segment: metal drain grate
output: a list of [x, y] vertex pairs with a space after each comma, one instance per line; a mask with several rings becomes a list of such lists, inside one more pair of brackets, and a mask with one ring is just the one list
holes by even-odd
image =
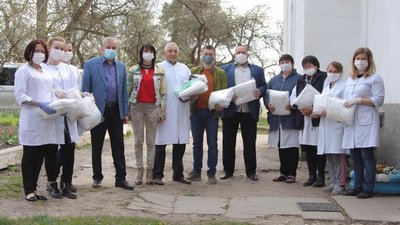
[[309, 211], [328, 212], [340, 212], [341, 210], [337, 205], [333, 203], [319, 202], [297, 202], [297, 204], [302, 211]]

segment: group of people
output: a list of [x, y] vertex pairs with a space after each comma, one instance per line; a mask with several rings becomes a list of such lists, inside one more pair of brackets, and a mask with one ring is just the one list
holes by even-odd
[[[290, 103], [285, 108], [290, 111], [290, 115], [280, 116], [272, 114], [277, 109], [271, 103], [268, 94], [263, 100], [268, 110], [269, 134], [269, 144], [278, 148], [280, 163], [280, 175], [274, 178], [273, 181], [291, 183], [295, 182], [299, 156], [299, 148], [306, 153], [306, 157], [309, 176], [302, 186], [325, 187], [325, 167], [328, 163], [329, 185], [325, 189], [335, 195], [345, 194], [363, 199], [372, 197], [375, 180], [376, 159], [373, 152], [379, 145], [379, 114], [378, 109], [383, 105], [385, 92], [383, 80], [375, 73], [376, 69], [372, 53], [369, 48], [360, 48], [355, 51], [352, 60], [350, 76], [345, 81], [343, 73], [343, 65], [333, 60], [327, 67], [327, 73], [321, 71], [318, 59], [311, 55], [303, 58], [302, 63], [304, 75], [299, 75], [293, 66], [294, 62], [292, 56], [286, 54], [281, 56], [279, 60], [281, 72], [270, 80], [268, 84], [268, 90], [288, 91], [290, 95]], [[314, 113], [313, 106], [300, 108], [294, 103], [306, 85], [310, 85], [320, 93], [333, 97], [346, 100], [344, 104], [347, 108], [356, 106], [352, 125], [345, 125], [327, 117], [326, 111]], [[354, 178], [354, 186], [346, 192], [345, 187], [346, 157], [349, 153], [353, 162]]]
[[[90, 130], [92, 148], [93, 188], [101, 187], [103, 178], [102, 167], [102, 152], [105, 135], [108, 130], [115, 170], [115, 186], [132, 191], [135, 186], [127, 183], [123, 123], [131, 122], [134, 136], [134, 150], [137, 170], [135, 184], [163, 185], [164, 171], [167, 145], [172, 145], [172, 180], [185, 184], [201, 180], [203, 164], [203, 141], [205, 132], [208, 147], [207, 174], [209, 184], [217, 184], [216, 171], [218, 159], [218, 122], [222, 119], [222, 153], [223, 173], [220, 179], [230, 179], [235, 171], [236, 137], [240, 126], [243, 143], [243, 151], [246, 174], [250, 180], [257, 181], [256, 139], [261, 97], [268, 110], [269, 144], [278, 148], [280, 163], [280, 174], [272, 181], [295, 183], [299, 156], [299, 148], [306, 152], [309, 177], [303, 186], [325, 187], [325, 165], [327, 161], [329, 172], [329, 189], [334, 194], [344, 193], [344, 155], [350, 153], [354, 163], [355, 187], [346, 193], [365, 199], [372, 196], [376, 161], [372, 152], [379, 144], [378, 130], [379, 126], [378, 108], [383, 104], [384, 96], [383, 80], [375, 73], [375, 66], [371, 51], [366, 48], [359, 48], [353, 56], [352, 76], [346, 81], [342, 78], [343, 66], [333, 61], [327, 68], [328, 74], [321, 71], [317, 57], [307, 55], [302, 62], [305, 75], [297, 74], [292, 56], [285, 54], [279, 60], [281, 72], [266, 83], [263, 68], [250, 63], [248, 49], [240, 44], [235, 49], [234, 62], [220, 67], [216, 66], [216, 49], [211, 46], [204, 46], [201, 53], [201, 64], [190, 69], [179, 61], [179, 46], [173, 42], [168, 42], [163, 49], [164, 61], [156, 64], [156, 48], [151, 44], [142, 45], [139, 52], [139, 64], [128, 69], [117, 57], [118, 41], [115, 37], [107, 37], [102, 40], [101, 55], [85, 61], [81, 90], [82, 97], [90, 94], [94, 96], [96, 105], [103, 117], [102, 122]], [[57, 111], [48, 104], [55, 99], [66, 98], [66, 90], [80, 86], [76, 68], [69, 64], [72, 57], [72, 44], [61, 38], [52, 38], [46, 43], [38, 38], [28, 44], [24, 56], [28, 63], [17, 70], [15, 77], [15, 97], [21, 108], [19, 131], [20, 143], [23, 147], [22, 171], [24, 191], [28, 201], [47, 200], [45, 196], [39, 193], [36, 188], [41, 167], [44, 160], [48, 181], [48, 193], [55, 198], [67, 197], [76, 200], [77, 189], [72, 184], [75, 144], [79, 140], [77, 121], [72, 121], [64, 114], [51, 119], [44, 119], [38, 115], [36, 107], [51, 115]], [[346, 126], [326, 118], [326, 113], [312, 114], [312, 107], [299, 109], [293, 102], [306, 85], [310, 84], [321, 93], [327, 93], [346, 100], [345, 106], [357, 105], [353, 126]], [[213, 109], [209, 109], [210, 93], [236, 86], [253, 79], [257, 87], [250, 92], [254, 100], [241, 104], [235, 104], [239, 96], [234, 94], [228, 107], [216, 104]], [[192, 78], [191, 74], [205, 74], [208, 88], [205, 93], [193, 95], [187, 102], [178, 97], [177, 90], [187, 81]], [[272, 115], [276, 108], [270, 101], [268, 90], [289, 91], [290, 103], [285, 107], [291, 114], [284, 116]], [[185, 178], [182, 160], [190, 137], [190, 130], [193, 138], [193, 169]], [[57, 180], [62, 166], [62, 172], [59, 189]], [[146, 154], [144, 154], [144, 141], [146, 145]]]

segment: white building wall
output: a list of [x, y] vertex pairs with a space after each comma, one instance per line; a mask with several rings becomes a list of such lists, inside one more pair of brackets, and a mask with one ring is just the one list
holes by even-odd
[[[347, 74], [352, 54], [359, 45], [360, 28], [360, 12], [358, 5], [361, 0], [285, 0], [285, 10], [284, 43], [286, 52], [293, 55], [297, 70], [302, 73], [301, 59], [307, 55], [314, 55], [319, 59], [321, 66], [321, 70], [325, 71], [328, 64], [332, 61], [337, 61], [343, 64]], [[287, 14], [293, 12], [292, 16]], [[292, 10], [287, 10], [292, 7]]]
[[344, 65], [346, 74], [349, 70], [352, 56], [357, 47], [367, 47], [372, 50], [378, 73], [383, 79], [385, 83], [385, 103], [381, 110], [384, 112], [383, 125], [380, 132], [381, 136], [381, 144], [377, 152], [378, 162], [392, 165], [400, 169], [400, 96], [398, 92], [400, 84], [400, 66], [398, 66], [398, 57], [400, 49], [400, 0], [395, 0], [285, 0], [284, 43], [284, 50], [295, 58], [295, 65], [299, 72], [302, 72], [301, 61], [305, 55], [314, 55], [319, 59], [322, 70], [326, 70], [326, 66], [333, 60], [340, 62]]

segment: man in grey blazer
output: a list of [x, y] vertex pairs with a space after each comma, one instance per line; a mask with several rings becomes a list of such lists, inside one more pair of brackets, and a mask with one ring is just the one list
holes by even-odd
[[126, 167], [124, 151], [123, 123], [128, 122], [128, 106], [127, 83], [126, 66], [121, 62], [116, 59], [118, 46], [118, 39], [111, 37], [107, 37], [103, 39], [101, 50], [103, 54], [86, 61], [84, 65], [84, 71], [82, 87], [82, 91], [93, 93], [98, 108], [105, 120], [91, 130], [92, 155], [93, 177], [93, 188], [100, 187], [103, 178], [101, 157], [105, 134], [107, 130], [110, 137], [112, 155], [116, 172], [115, 179], [116, 177], [115, 186], [130, 190], [135, 189], [126, 180]]

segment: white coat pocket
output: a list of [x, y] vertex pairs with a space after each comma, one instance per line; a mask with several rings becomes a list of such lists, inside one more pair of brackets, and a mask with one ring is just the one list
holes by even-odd
[[362, 126], [371, 126], [373, 122], [373, 114], [370, 112], [360, 112], [358, 113], [357, 114], [357, 120], [359, 125]]

